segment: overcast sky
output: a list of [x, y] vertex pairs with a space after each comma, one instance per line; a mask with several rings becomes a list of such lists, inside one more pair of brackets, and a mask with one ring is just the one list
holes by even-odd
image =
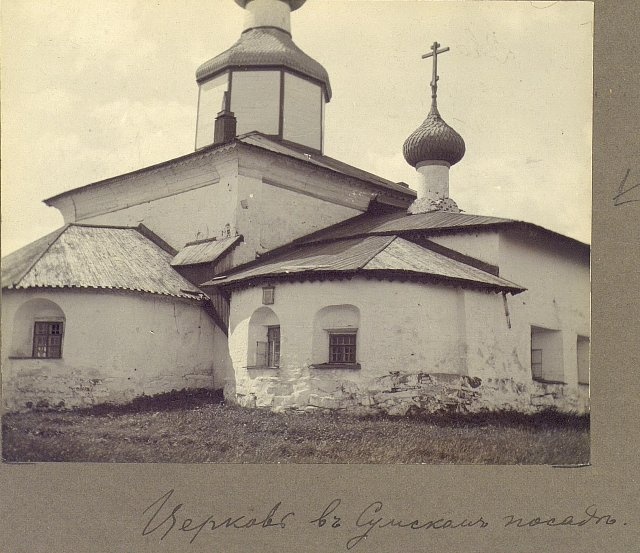
[[[464, 159], [450, 171], [450, 194], [467, 213], [503, 216], [528, 221], [590, 243], [592, 59], [593, 6], [587, 2], [470, 2], [311, 0], [291, 15], [294, 42], [328, 69], [334, 95], [326, 110], [325, 154], [395, 181], [416, 182], [416, 172], [402, 159], [402, 143], [427, 115], [430, 101], [431, 60], [420, 59], [435, 40], [452, 49], [439, 58], [438, 103], [442, 117], [462, 135], [468, 148]], [[4, 255], [62, 225], [62, 217], [40, 200], [75, 187], [193, 152], [197, 102], [196, 67], [234, 44], [242, 31], [243, 10], [230, 0], [14, 0], [2, 3], [2, 250]]]

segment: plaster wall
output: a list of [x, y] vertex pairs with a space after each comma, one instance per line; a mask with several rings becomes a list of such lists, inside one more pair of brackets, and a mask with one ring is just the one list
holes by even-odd
[[102, 225], [133, 226], [143, 224], [176, 249], [181, 249], [186, 242], [208, 238], [220, 238], [225, 236], [227, 225], [233, 235], [235, 234], [237, 193], [237, 176], [234, 168], [238, 164], [228, 163], [218, 168], [219, 181], [199, 188], [184, 191], [117, 209], [78, 221], [84, 223]]
[[[564, 383], [574, 390], [578, 388], [578, 356], [586, 357], [585, 346], [578, 353], [578, 339], [590, 337], [590, 276], [588, 254], [555, 240], [540, 240], [504, 231], [492, 232], [462, 233], [430, 237], [433, 241], [499, 267], [501, 277], [526, 287], [526, 291], [515, 296], [507, 296], [510, 329], [497, 332], [505, 324], [478, 324], [469, 332], [483, 338], [476, 341], [494, 350], [506, 335], [510, 337], [502, 354], [512, 359], [509, 365], [523, 382], [531, 379], [531, 327], [558, 332], [548, 336], [544, 357], [547, 361], [544, 379]], [[483, 373], [481, 357], [488, 359], [487, 354], [479, 355], [480, 347], [476, 349], [469, 347], [470, 375]], [[494, 314], [479, 305], [475, 310], [482, 316], [468, 318], [470, 326], [486, 317], [505, 318], [506, 314], [500, 306]], [[472, 310], [473, 301], [466, 299], [467, 310]], [[496, 363], [485, 364], [485, 368]]]
[[545, 244], [504, 234], [500, 238], [500, 276], [524, 286], [528, 290], [508, 300], [512, 321], [521, 338], [518, 343], [518, 355], [521, 360], [529, 360], [531, 344], [531, 326], [560, 332], [554, 336], [555, 343], [548, 348], [553, 361], [548, 379], [563, 382], [575, 389], [578, 384], [578, 353], [577, 348], [578, 336], [590, 337], [590, 276], [588, 255], [550, 241]]
[[[582, 412], [588, 410], [588, 390], [560, 384], [533, 382], [529, 363], [530, 329], [528, 324], [514, 324], [514, 316], [506, 312], [502, 294], [462, 289], [452, 286], [391, 282], [354, 278], [348, 281], [289, 283], [275, 284], [275, 304], [269, 306], [281, 328], [280, 368], [251, 368], [247, 342], [256, 333], [250, 327], [251, 315], [263, 305], [261, 287], [234, 292], [231, 301], [229, 348], [235, 379], [225, 390], [226, 397], [243, 405], [255, 407], [312, 409], [319, 408], [360, 410], [396, 414], [418, 411], [516, 409], [528, 413], [547, 407]], [[343, 368], [324, 364], [328, 362], [328, 327], [351, 329], [357, 324], [357, 365]], [[526, 355], [519, 350], [522, 342]]]
[[359, 214], [362, 212], [353, 208], [335, 204], [312, 195], [297, 192], [264, 182], [262, 174], [246, 170], [239, 178], [237, 214], [237, 232], [244, 237], [244, 242], [237, 247], [234, 253], [234, 264], [244, 263], [255, 259], [256, 253], [261, 253], [285, 244], [295, 239]]
[[[198, 304], [190, 301], [148, 294], [74, 290], [43, 290], [5, 290], [3, 294], [2, 313], [3, 336], [12, 338], [4, 342], [2, 350], [3, 404], [9, 410], [24, 409], [28, 404], [72, 407], [107, 402], [126, 402], [141, 394], [151, 395], [182, 388], [221, 387], [225, 377], [225, 349], [216, 351], [227, 340]], [[32, 332], [33, 322], [20, 320], [27, 312], [27, 318], [33, 314], [23, 306], [30, 300], [50, 302], [59, 307], [65, 321], [61, 359], [34, 359], [28, 346], [33, 338], [31, 334], [24, 336], [22, 332]], [[21, 332], [13, 333], [15, 325], [23, 327]], [[39, 314], [47, 318], [51, 314], [43, 311]]]
[[[270, 306], [279, 321], [281, 329], [280, 369], [252, 369], [247, 354], [251, 315], [261, 307], [262, 292], [259, 286], [234, 293], [231, 302], [229, 348], [236, 379], [233, 392], [242, 403], [264, 405], [290, 401], [306, 403], [312, 395], [327, 397], [336, 382], [353, 389], [367, 389], [375, 380], [395, 371], [463, 374], [466, 370], [461, 353], [461, 329], [465, 326], [459, 306], [460, 293], [454, 288], [404, 283], [356, 279], [350, 281], [277, 284], [275, 292], [276, 302]], [[315, 364], [329, 362], [329, 342], [327, 324], [341, 329], [351, 327], [358, 316], [357, 359], [361, 369], [312, 368]], [[327, 307], [332, 308], [335, 316], [326, 316]], [[325, 316], [314, 316], [324, 308]]]
[[441, 245], [457, 251], [493, 265], [497, 265], [500, 260], [500, 238], [497, 232], [484, 232], [478, 233], [443, 234], [439, 235], [429, 236], [429, 240]]

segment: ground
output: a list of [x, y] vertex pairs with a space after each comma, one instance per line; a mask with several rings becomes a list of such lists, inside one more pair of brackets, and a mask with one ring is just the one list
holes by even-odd
[[589, 462], [589, 418], [549, 412], [528, 416], [511, 413], [475, 415], [434, 415], [416, 418], [356, 417], [337, 412], [275, 413], [266, 410], [246, 409], [224, 403], [208, 392], [168, 394], [160, 398], [144, 398], [126, 406], [98, 406], [90, 409], [61, 412], [47, 411], [3, 415], [3, 460], [14, 462], [40, 461], [226, 463], [412, 463], [445, 464], [579, 464]]

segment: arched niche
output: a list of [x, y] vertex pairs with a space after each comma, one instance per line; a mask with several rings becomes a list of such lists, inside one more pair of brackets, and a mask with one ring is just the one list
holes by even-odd
[[278, 316], [270, 307], [262, 306], [253, 313], [249, 321], [247, 351], [247, 367], [262, 367], [277, 368], [280, 364], [280, 324]]
[[[42, 323], [41, 328], [45, 323], [60, 324], [56, 332], [59, 332], [60, 338], [55, 340], [62, 342], [65, 320], [65, 314], [59, 305], [52, 301], [44, 298], [33, 298], [26, 301], [19, 307], [14, 315], [10, 356], [15, 357], [24, 357], [29, 358], [34, 356], [34, 332], [36, 323]], [[52, 357], [59, 357], [62, 355], [55, 355]]]
[[[326, 306], [317, 311], [314, 317], [312, 347], [312, 364], [316, 365], [334, 362], [336, 360], [331, 358], [331, 336], [345, 336], [334, 341], [342, 342], [345, 347], [352, 342], [355, 347], [355, 358], [352, 362], [357, 362], [358, 331], [360, 324], [360, 309], [354, 305], [348, 304], [340, 304]], [[347, 360], [343, 358], [340, 362], [347, 363]]]

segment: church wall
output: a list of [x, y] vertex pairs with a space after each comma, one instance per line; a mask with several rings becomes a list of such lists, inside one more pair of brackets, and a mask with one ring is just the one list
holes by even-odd
[[[214, 371], [215, 358], [222, 359], [225, 355], [214, 350], [226, 341], [224, 336], [198, 304], [185, 300], [147, 294], [75, 290], [4, 290], [2, 312], [3, 336], [7, 337], [2, 349], [3, 403], [8, 410], [24, 409], [27, 404], [70, 407], [85, 406], [105, 402], [126, 402], [141, 394], [151, 395], [185, 388], [222, 387], [224, 376], [224, 363]], [[37, 298], [55, 304], [63, 313], [64, 329], [61, 359], [34, 359], [24, 342], [32, 343], [32, 336], [14, 336], [12, 330], [22, 316], [18, 309], [29, 300]], [[32, 334], [33, 322], [29, 321], [23, 327]], [[46, 319], [52, 315], [47, 311], [40, 314]]]
[[518, 343], [519, 357], [527, 361], [526, 366], [530, 371], [531, 327], [557, 332], [556, 336], [549, 336], [547, 343], [556, 348], [547, 354], [543, 351], [544, 379], [563, 382], [573, 389], [578, 388], [578, 355], [577, 348], [578, 336], [590, 337], [590, 277], [588, 256], [553, 242], [546, 244], [534, 243], [505, 233], [500, 239], [500, 274], [505, 278], [526, 286], [527, 291], [514, 297], [509, 303], [513, 321], [521, 337]]
[[216, 157], [211, 154], [155, 169], [151, 168], [131, 176], [126, 175], [108, 182], [71, 192], [66, 196], [51, 203], [62, 212], [66, 223], [75, 222], [100, 225], [131, 226], [143, 224], [176, 249], [182, 248], [186, 242], [205, 238], [222, 237], [228, 223], [233, 232], [235, 225], [235, 213], [237, 201], [237, 159], [228, 153], [222, 152]]
[[360, 210], [337, 204], [306, 194], [290, 190], [264, 182], [261, 173], [246, 171], [239, 178], [237, 216], [237, 231], [244, 236], [244, 243], [239, 245], [234, 252], [234, 264], [244, 263], [255, 259], [255, 255], [283, 245], [297, 238], [360, 214]]
[[[413, 375], [414, 381], [417, 374], [443, 374], [452, 377], [464, 374], [466, 370], [461, 348], [461, 334], [464, 328], [464, 319], [460, 309], [460, 295], [457, 288], [361, 279], [348, 281], [276, 284], [274, 304], [270, 306], [279, 321], [281, 332], [280, 369], [246, 368], [254, 363], [247, 355], [251, 315], [261, 307], [262, 289], [258, 287], [236, 292], [232, 295], [229, 346], [236, 377], [234, 393], [241, 404], [258, 406], [299, 405], [335, 406], [340, 395], [347, 393], [362, 398], [369, 395], [369, 390], [387, 391], [393, 387], [393, 374]], [[324, 363], [329, 361], [329, 329], [315, 327], [316, 315], [323, 309], [332, 306], [348, 315], [344, 322], [331, 319], [338, 328], [353, 326], [354, 311], [359, 313], [359, 326], [357, 330], [357, 360], [360, 368], [322, 368], [318, 362], [318, 336], [324, 336]]]
[[493, 265], [497, 265], [500, 259], [499, 242], [499, 236], [497, 232], [489, 232], [473, 233], [466, 233], [446, 234], [429, 236], [429, 240], [446, 247]]
[[[529, 361], [529, 328], [510, 311], [507, 318], [502, 294], [446, 286], [353, 279], [349, 281], [275, 284], [275, 303], [268, 306], [281, 330], [280, 368], [256, 367], [248, 342], [256, 337], [250, 327], [251, 314], [263, 308], [261, 287], [234, 292], [231, 303], [229, 349], [234, 368], [235, 382], [225, 389], [226, 398], [246, 406], [279, 409], [294, 408], [301, 409], [334, 408], [395, 414], [420, 411], [475, 411], [504, 409], [531, 412], [548, 407], [581, 412], [586, 411], [588, 399], [584, 390], [575, 390], [559, 383], [535, 382], [531, 377]], [[357, 323], [357, 365], [343, 368], [328, 364], [328, 326], [351, 332]], [[508, 309], [516, 297], [508, 295]], [[317, 328], [318, 318], [324, 322]]]
[[227, 222], [233, 228], [235, 196], [234, 191], [221, 183], [209, 186], [148, 202], [87, 219], [79, 222], [100, 225], [131, 226], [143, 224], [177, 250], [181, 249], [187, 242], [208, 238], [223, 238]]

